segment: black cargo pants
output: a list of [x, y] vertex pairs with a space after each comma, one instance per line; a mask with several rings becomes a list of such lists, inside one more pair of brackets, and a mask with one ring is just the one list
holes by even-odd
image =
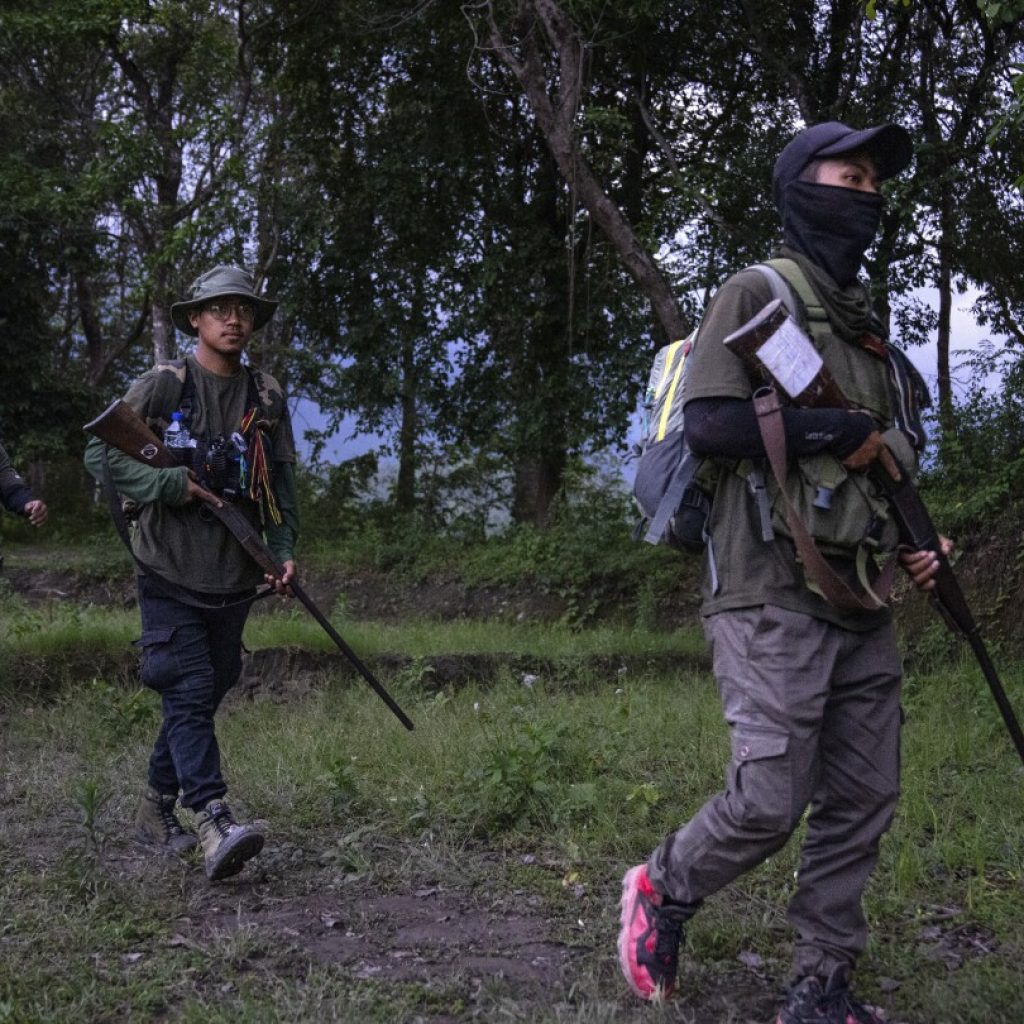
[[[241, 671], [242, 633], [251, 605], [251, 591], [234, 595], [205, 595], [211, 606], [199, 607], [168, 597], [144, 575], [138, 578], [143, 633], [138, 645], [143, 651], [141, 682], [160, 693], [164, 718], [149, 761], [149, 786], [163, 795], [181, 795], [181, 805], [196, 811], [212, 799], [222, 798], [228, 790], [221, 772], [220, 753], [214, 725], [215, 712], [230, 689], [236, 684]], [[212, 603], [220, 599], [221, 607]]]

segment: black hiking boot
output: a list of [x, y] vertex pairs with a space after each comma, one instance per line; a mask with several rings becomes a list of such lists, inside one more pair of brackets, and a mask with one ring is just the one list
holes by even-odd
[[849, 987], [849, 970], [845, 967], [837, 967], [826, 980], [814, 975], [802, 978], [790, 988], [788, 1000], [778, 1015], [776, 1024], [885, 1024], [886, 1019], [883, 1013], [875, 1007], [870, 1007], [853, 999]]
[[158, 849], [163, 853], [177, 855], [185, 854], [197, 847], [198, 839], [195, 833], [181, 824], [175, 810], [177, 799], [175, 795], [160, 794], [148, 787], [142, 797], [135, 816], [135, 836], [139, 842]]

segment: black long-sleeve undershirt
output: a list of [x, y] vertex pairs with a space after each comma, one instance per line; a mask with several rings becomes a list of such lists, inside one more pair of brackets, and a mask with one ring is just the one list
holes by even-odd
[[[763, 458], [766, 454], [752, 400], [728, 398], [702, 398], [689, 401], [685, 407], [685, 433], [688, 446], [698, 456], [734, 459]], [[782, 412], [788, 455], [799, 457], [827, 450], [841, 460], [856, 451], [876, 428], [872, 417], [840, 409], [800, 409], [786, 407]]]

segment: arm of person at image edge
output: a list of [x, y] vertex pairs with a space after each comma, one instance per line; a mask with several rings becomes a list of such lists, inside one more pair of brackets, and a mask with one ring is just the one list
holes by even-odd
[[[706, 314], [687, 368], [686, 435], [689, 446], [699, 456], [733, 459], [765, 458], [765, 451], [751, 397], [751, 385], [743, 362], [722, 344], [723, 339], [749, 321], [772, 299], [771, 289], [757, 271], [747, 270], [734, 275], [719, 289]], [[840, 409], [800, 409], [787, 406], [782, 412], [788, 453], [792, 457], [808, 456], [827, 449], [849, 470], [863, 470], [886, 450], [882, 437], [873, 419], [863, 413]], [[901, 552], [901, 564], [921, 590], [933, 590], [939, 562], [935, 551]], [[953, 544], [944, 536], [941, 540], [944, 555], [950, 555]]]
[[295, 477], [295, 444], [286, 401], [282, 401], [282, 413], [278, 416], [270, 438], [273, 450], [271, 480], [274, 494], [282, 519], [280, 525], [268, 520], [266, 531], [267, 544], [284, 567], [285, 572], [281, 579], [266, 575], [267, 580], [281, 596], [294, 596], [288, 585], [296, 576], [294, 551], [299, 531], [297, 492]]
[[45, 523], [48, 513], [47, 507], [42, 500], [33, 498], [30, 489], [14, 468], [5, 449], [0, 444], [0, 500], [5, 508], [12, 513], [24, 517], [34, 526], [39, 527]]

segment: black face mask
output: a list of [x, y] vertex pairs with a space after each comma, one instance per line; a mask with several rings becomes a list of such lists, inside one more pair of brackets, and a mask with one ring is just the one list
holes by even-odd
[[785, 186], [783, 222], [786, 243], [801, 251], [830, 275], [839, 286], [844, 288], [855, 282], [865, 252], [877, 234], [884, 202], [880, 195], [852, 189], [797, 180]]

